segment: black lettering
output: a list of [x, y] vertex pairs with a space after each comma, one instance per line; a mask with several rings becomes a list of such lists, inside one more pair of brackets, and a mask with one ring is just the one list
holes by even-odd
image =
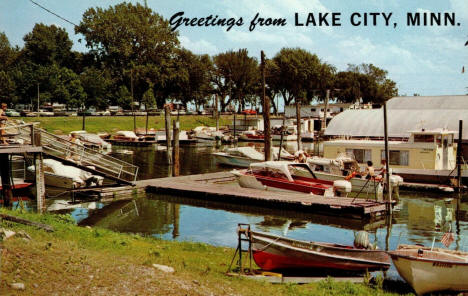
[[361, 23], [361, 21], [355, 21], [355, 17], [360, 18], [361, 16], [360, 14], [356, 12], [357, 13], [354, 13], [352, 14], [350, 20], [351, 18], [351, 24], [354, 26], [359, 26]]
[[295, 26], [304, 26], [304, 25], [303, 23], [299, 23], [299, 20], [298, 13], [295, 13]]
[[341, 17], [341, 13], [332, 13], [332, 25], [335, 26], [341, 26], [340, 17]]
[[309, 25], [311, 22], [315, 27], [316, 25], [315, 19], [313, 13], [309, 13], [306, 21], [306, 26], [310, 26]]
[[420, 14], [418, 13], [407, 13], [407, 26], [419, 26], [420, 24]]
[[319, 22], [320, 26], [324, 23], [327, 25], [325, 26], [329, 26], [329, 24], [327, 20], [328, 13], [322, 14], [320, 12], [319, 17]]
[[382, 13], [382, 15], [385, 21], [385, 25], [388, 26], [389, 26], [389, 22], [392, 15], [392, 13], [390, 13], [387, 15], [386, 13]]
[[180, 12], [178, 12], [171, 17], [169, 22], [172, 28], [170, 29], [173, 31], [175, 31], [182, 23], [182, 17], [184, 14], [183, 10], [182, 12], [181, 10]]

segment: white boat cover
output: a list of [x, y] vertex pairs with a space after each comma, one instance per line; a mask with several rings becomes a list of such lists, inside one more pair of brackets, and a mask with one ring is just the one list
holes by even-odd
[[252, 147], [236, 147], [234, 148], [227, 148], [225, 152], [229, 155], [237, 156], [241, 156], [252, 159], [257, 160], [264, 160], [264, 154], [256, 150]]
[[123, 136], [129, 138], [133, 138], [138, 139], [138, 138], [134, 132], [132, 131], [118, 131], [117, 130], [116, 135]]

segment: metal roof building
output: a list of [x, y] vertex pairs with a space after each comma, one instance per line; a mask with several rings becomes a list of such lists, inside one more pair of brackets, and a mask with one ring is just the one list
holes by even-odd
[[[422, 129], [423, 128], [427, 130], [445, 128], [449, 130], [458, 131], [459, 120], [463, 120], [464, 124], [463, 135], [463, 140], [468, 140], [468, 95], [459, 95], [457, 96], [427, 96], [405, 97], [394, 97], [387, 102], [388, 133], [390, 137], [409, 137], [409, 131]], [[329, 124], [325, 132], [325, 136], [377, 137], [383, 137], [384, 133], [383, 112], [383, 108], [378, 109], [347, 110], [334, 117]]]

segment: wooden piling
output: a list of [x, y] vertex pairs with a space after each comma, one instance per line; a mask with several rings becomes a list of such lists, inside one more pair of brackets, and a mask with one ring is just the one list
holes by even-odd
[[389, 157], [388, 136], [387, 115], [387, 113], [386, 102], [383, 103], [384, 121], [384, 134], [385, 150], [386, 170], [386, 180], [388, 196], [388, 205], [387, 209], [390, 215], [392, 214], [392, 204], [391, 206], [392, 198], [392, 190], [390, 190], [390, 178], [389, 161]]
[[175, 176], [179, 176], [180, 171], [179, 156], [179, 121], [174, 120], [173, 123], [173, 132], [174, 144], [172, 154], [172, 162], [173, 168], [172, 175]]
[[265, 55], [263, 51], [261, 51], [261, 61], [262, 83], [262, 96], [263, 108], [264, 130], [264, 139], [265, 161], [269, 161], [272, 160], [271, 153], [271, 149], [272, 145], [271, 140], [270, 115], [270, 104], [269, 99], [266, 95], [265, 88]]
[[171, 109], [169, 105], [165, 105], [164, 107], [165, 115], [165, 124], [166, 140], [167, 154], [167, 158], [168, 164], [171, 164], [172, 160], [171, 162], [171, 131], [170, 133], [171, 125], [171, 121], [170, 117]]
[[456, 155], [457, 163], [457, 191], [461, 193], [462, 185], [462, 174], [461, 170], [462, 162], [462, 142], [463, 124], [463, 120], [459, 120], [459, 133], [457, 149], [457, 157]]
[[330, 93], [330, 91], [328, 88], [326, 91], [326, 95], [324, 107], [324, 115], [322, 123], [322, 132], [323, 130], [323, 133], [327, 126], [328, 105]]
[[0, 165], [0, 171], [2, 182], [3, 205], [7, 207], [11, 205], [11, 202], [13, 197], [12, 193], [11, 174], [10, 176], [11, 169], [11, 165], [8, 154], [0, 154], [0, 163], [3, 165]]
[[300, 98], [296, 98], [296, 112], [297, 130], [297, 141], [298, 151], [302, 150], [301, 133], [301, 113]]
[[218, 103], [219, 105], [218, 100], [218, 94], [215, 94], [215, 102], [213, 112], [214, 115], [216, 120], [216, 131], [219, 131], [219, 120]]

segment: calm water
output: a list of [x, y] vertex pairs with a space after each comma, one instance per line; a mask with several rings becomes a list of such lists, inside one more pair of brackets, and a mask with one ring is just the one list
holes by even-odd
[[[117, 202], [106, 206], [99, 203], [86, 204], [81, 208], [73, 209], [69, 211], [81, 225], [93, 225], [108, 228], [116, 231], [138, 233], [169, 240], [205, 242], [213, 245], [235, 247], [237, 243], [236, 228], [238, 223], [249, 223], [253, 229], [284, 235], [297, 239], [352, 244], [356, 231], [363, 230], [369, 231], [371, 241], [376, 243], [382, 249], [393, 249], [400, 243], [432, 245], [433, 237], [437, 238], [435, 246], [441, 246], [440, 239], [444, 232], [451, 229], [458, 234], [455, 241], [449, 248], [465, 250], [468, 243], [465, 237], [468, 232], [468, 203], [461, 202], [457, 206], [457, 200], [454, 196], [425, 193], [401, 192], [401, 201], [392, 219], [368, 222], [352, 219], [268, 209], [258, 207], [199, 201], [182, 196], [178, 197], [150, 194], [133, 201]], [[120, 149], [134, 150], [134, 155], [116, 155], [120, 158], [140, 166], [140, 179], [170, 176], [170, 168], [166, 162], [166, 152], [163, 148], [125, 148]], [[230, 168], [218, 166], [210, 154], [217, 149], [213, 147], [181, 147], [181, 174], [195, 174], [225, 170]], [[396, 271], [392, 268], [389, 274], [397, 277]], [[306, 144], [306, 149], [312, 150], [312, 144]]]

